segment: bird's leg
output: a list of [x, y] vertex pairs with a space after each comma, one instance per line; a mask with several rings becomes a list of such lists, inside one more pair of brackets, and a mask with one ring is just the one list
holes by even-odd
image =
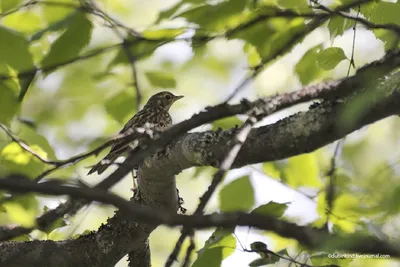
[[131, 188], [136, 189], [137, 187], [135, 179], [137, 178], [137, 174], [135, 169], [132, 169], [131, 173], [132, 175], [133, 183], [133, 187]]
[[181, 198], [179, 194], [179, 190], [180, 189], [176, 188], [178, 197], [178, 205], [179, 211], [183, 214], [185, 214], [187, 210], [187, 209], [183, 207], [184, 201], [182, 197]]
[[141, 203], [141, 197], [140, 192], [138, 188], [134, 188], [130, 189], [133, 191], [133, 198], [137, 203]]
[[137, 175], [138, 167], [134, 167], [131, 172], [132, 176], [133, 184], [133, 188], [131, 189], [133, 192], [133, 198], [140, 203], [141, 202], [141, 198], [139, 188], [135, 180], [137, 177]]

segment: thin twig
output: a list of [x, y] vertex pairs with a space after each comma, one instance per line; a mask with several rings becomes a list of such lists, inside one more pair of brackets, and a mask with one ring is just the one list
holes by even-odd
[[[352, 49], [350, 61], [347, 73], [347, 78], [350, 74], [350, 72], [352, 65], [355, 70], [356, 68], [354, 59], [355, 51], [356, 33], [357, 26], [357, 21], [354, 22], [353, 31]], [[357, 14], [357, 18], [358, 18], [360, 11], [360, 5], [358, 8]]]
[[14, 136], [11, 132], [6, 126], [1, 123], [0, 124], [0, 128], [10, 137], [12, 141], [18, 144], [21, 148], [35, 157], [41, 161], [41, 162], [52, 165], [56, 165], [59, 163], [56, 161], [49, 160], [43, 157], [35, 151], [28, 145], [24, 142], [19, 139], [18, 137]]
[[56, 170], [70, 165], [75, 164], [92, 155], [96, 155], [106, 148], [110, 146], [116, 142], [121, 141], [127, 140], [131, 141], [133, 135], [142, 132], [141, 128], [136, 129], [125, 133], [119, 134], [111, 138], [107, 141], [101, 145], [91, 150], [69, 158], [64, 160], [49, 160], [43, 157], [36, 152], [27, 144], [14, 135], [6, 126], [0, 123], [0, 128], [10, 137], [12, 141], [16, 142], [20, 147], [32, 155], [37, 158], [42, 162], [46, 164], [53, 165], [53, 167], [45, 171], [33, 180], [38, 182], [51, 173]]
[[36, 5], [43, 5], [50, 6], [63, 7], [67, 8], [76, 9], [81, 8], [81, 6], [70, 3], [53, 1], [45, 1], [31, 0], [15, 8], [5, 12], [1, 13], [0, 14], [0, 19], [12, 14], [18, 12], [23, 9], [32, 7]]
[[118, 43], [120, 44], [115, 44], [110, 46], [98, 49], [85, 55], [79, 56], [62, 62], [51, 65], [45, 66], [40, 69], [36, 68], [29, 70], [21, 72], [13, 76], [1, 74], [0, 77], [0, 81], [3, 81], [15, 78], [24, 78], [32, 76], [32, 75], [38, 71], [47, 72], [55, 70], [59, 68], [79, 61], [88, 59], [104, 53], [110, 51], [119, 47], [122, 46], [122, 43]]
[[329, 178], [329, 182], [326, 189], [326, 199], [327, 205], [326, 214], [327, 218], [326, 223], [326, 227], [328, 227], [328, 224], [331, 212], [333, 209], [333, 204], [335, 196], [335, 189], [336, 167], [338, 159], [340, 156], [340, 152], [342, 149], [344, 141], [344, 137], [337, 142], [335, 149], [334, 154], [331, 160], [331, 166], [327, 174]]
[[94, 1], [90, 1], [93, 8], [92, 14], [96, 15], [102, 18], [107, 22], [110, 23], [112, 31], [119, 37], [122, 42], [122, 47], [130, 63], [131, 68], [132, 72], [132, 83], [135, 90], [136, 96], [136, 111], [139, 111], [142, 97], [140, 87], [139, 88], [138, 76], [136, 67], [136, 63], [137, 59], [136, 58], [131, 51], [129, 42], [118, 29], [118, 27], [122, 27], [124, 29], [132, 36], [138, 37], [142, 37], [137, 31], [124, 25], [113, 18], [102, 10], [96, 5]]
[[[91, 58], [120, 47], [127, 44], [132, 45], [141, 41], [143, 41], [139, 39], [131, 40], [119, 43], [102, 48], [97, 49], [84, 55], [78, 56], [74, 58], [61, 62], [52, 65], [48, 65], [41, 68], [34, 68], [30, 70], [20, 72], [17, 74], [12, 76], [3, 74], [0, 74], [0, 82], [3, 81], [16, 78], [23, 78], [30, 77], [38, 71], [45, 72], [53, 71], [61, 67], [83, 60], [89, 59]], [[136, 60], [140, 58], [147, 53], [144, 52], [136, 56]], [[159, 42], [159, 40], [154, 40], [146, 39], [146, 41], [155, 42]], [[161, 45], [165, 44], [165, 42], [159, 44]]]
[[[341, 138], [337, 143], [335, 149], [334, 154], [331, 160], [331, 167], [327, 174], [329, 178], [329, 181], [326, 190], [326, 200], [327, 204], [326, 215], [327, 217], [326, 222], [326, 226], [328, 229], [328, 224], [330, 220], [330, 216], [332, 213], [335, 196], [336, 165], [341, 153], [340, 153], [343, 147], [345, 138]], [[356, 33], [357, 25], [357, 20], [354, 20], [353, 33], [352, 47], [351, 56], [347, 73], [347, 77], [349, 77], [351, 68], [352, 66], [356, 69], [354, 58], [355, 52]], [[361, 6], [359, 4], [357, 14], [357, 18], [359, 17], [360, 11]]]
[[186, 255], [184, 261], [182, 265], [182, 267], [189, 267], [190, 263], [190, 257], [192, 252], [195, 248], [194, 232], [189, 236], [190, 244], [188, 248], [187, 247]]

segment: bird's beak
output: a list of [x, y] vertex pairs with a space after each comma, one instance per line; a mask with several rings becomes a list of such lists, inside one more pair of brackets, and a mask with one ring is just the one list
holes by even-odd
[[175, 96], [175, 101], [176, 101], [184, 97], [185, 96]]

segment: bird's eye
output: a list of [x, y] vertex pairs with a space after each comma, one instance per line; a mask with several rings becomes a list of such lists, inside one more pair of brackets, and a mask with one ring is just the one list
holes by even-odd
[[166, 95], [166, 99], [169, 100], [171, 99], [171, 95]]

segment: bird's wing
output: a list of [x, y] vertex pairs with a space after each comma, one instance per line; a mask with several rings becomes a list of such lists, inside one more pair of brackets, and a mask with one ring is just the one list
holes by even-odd
[[[158, 115], [163, 113], [163, 112], [156, 109], [151, 109], [147, 108], [143, 109], [137, 113], [127, 122], [119, 133], [119, 135], [126, 133], [129, 130], [135, 128], [144, 126], [147, 123], [151, 123], [156, 121]], [[134, 138], [134, 136], [128, 140], [122, 140], [118, 142], [115, 143], [111, 148], [110, 153], [117, 152], [115, 151], [120, 151], [122, 148], [127, 146]]]
[[[146, 121], [142, 120], [146, 118], [145, 113], [147, 112], [143, 112], [143, 109], [136, 114], [127, 122], [119, 133], [119, 135], [126, 133], [127, 133], [127, 131], [136, 127], [140, 127], [144, 125]], [[111, 147], [110, 153], [112, 153], [116, 152], [120, 150], [128, 144], [127, 140], [121, 140], [117, 142]]]
[[[123, 128], [119, 133], [120, 135], [125, 133], [129, 130], [134, 128], [143, 126], [147, 123], [155, 123], [155, 129], [161, 131], [163, 130], [172, 123], [169, 113], [164, 110], [160, 110], [152, 108], [148, 109], [144, 108], [136, 114], [125, 124]], [[96, 171], [100, 174], [106, 169], [107, 169], [109, 165], [117, 159], [119, 155], [123, 154], [124, 152], [128, 150], [129, 144], [135, 139], [135, 135], [131, 135], [129, 139], [124, 138], [118, 141], [112, 145], [110, 152], [106, 155], [104, 159], [95, 165], [89, 172], [88, 175]], [[108, 163], [102, 163], [103, 160], [109, 161]]]

